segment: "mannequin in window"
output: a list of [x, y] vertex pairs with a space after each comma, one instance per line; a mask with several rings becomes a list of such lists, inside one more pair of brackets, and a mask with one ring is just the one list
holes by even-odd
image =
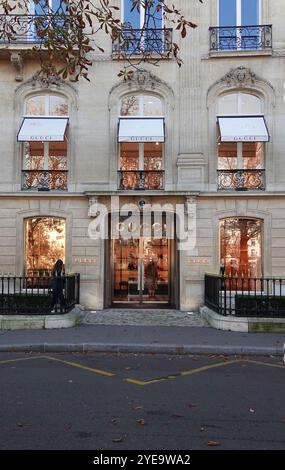
[[157, 288], [157, 283], [159, 275], [158, 272], [157, 264], [156, 260], [152, 257], [151, 257], [149, 262], [145, 269], [145, 285], [148, 290], [149, 299], [150, 298], [154, 298], [155, 296], [155, 292]]

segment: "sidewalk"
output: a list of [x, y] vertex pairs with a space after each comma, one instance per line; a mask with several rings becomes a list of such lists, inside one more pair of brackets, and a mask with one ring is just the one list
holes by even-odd
[[42, 352], [85, 352], [89, 351], [100, 352], [182, 354], [238, 354], [251, 355], [284, 355], [285, 334], [259, 333], [241, 333], [221, 331], [206, 326], [198, 314], [166, 310], [159, 310], [129, 311], [116, 309], [99, 312], [87, 312], [84, 322], [78, 326], [71, 328], [48, 330], [28, 330], [0, 331], [0, 352], [9, 352], [16, 351], [27, 352], [31, 351]]

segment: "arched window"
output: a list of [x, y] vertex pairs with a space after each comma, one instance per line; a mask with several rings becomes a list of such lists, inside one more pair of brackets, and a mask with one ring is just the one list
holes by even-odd
[[[119, 189], [163, 189], [164, 163], [164, 130], [163, 107], [161, 99], [155, 96], [146, 94], [140, 95], [126, 95], [120, 101], [120, 125], [123, 120], [125, 132], [130, 135], [120, 140], [119, 172]], [[141, 136], [141, 129], [144, 129], [144, 134]]]
[[[27, 190], [67, 190], [67, 162], [68, 144], [65, 130], [68, 119], [68, 99], [62, 96], [49, 94], [43, 95], [34, 95], [27, 98], [24, 105], [24, 119], [19, 134], [22, 137], [17, 139], [23, 141], [23, 172], [22, 189]], [[35, 135], [24, 135], [23, 129], [25, 125], [28, 130], [34, 129]]]
[[232, 217], [221, 220], [220, 224], [220, 264], [223, 269], [226, 276], [242, 278], [256, 278], [261, 277], [262, 271], [262, 222], [257, 219], [235, 217]]
[[57, 95], [34, 95], [26, 99], [25, 104], [25, 115], [36, 116], [68, 116], [68, 101], [65, 97]]
[[264, 180], [264, 142], [268, 140], [268, 133], [262, 111], [263, 104], [261, 100], [258, 96], [249, 93], [239, 92], [223, 94], [218, 101], [218, 115], [217, 119], [218, 123], [218, 176], [219, 180], [218, 185], [219, 189], [265, 189]]
[[161, 99], [157, 97], [152, 95], [145, 95], [127, 95], [123, 97], [120, 101], [120, 116], [163, 116], [163, 107]]
[[25, 220], [25, 268], [27, 276], [46, 276], [50, 275], [52, 269], [57, 259], [61, 259], [65, 262], [65, 220], [61, 218], [49, 217], [33, 217]]
[[219, 98], [218, 105], [218, 115], [257, 115], [262, 114], [262, 103], [259, 97], [249, 93], [239, 92], [235, 93], [228, 93], [223, 95]]

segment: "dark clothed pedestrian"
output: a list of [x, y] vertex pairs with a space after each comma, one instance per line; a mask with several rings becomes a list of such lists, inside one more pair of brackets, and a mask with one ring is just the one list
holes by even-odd
[[55, 306], [59, 301], [60, 305], [60, 309], [64, 308], [65, 304], [65, 301], [63, 293], [64, 281], [65, 272], [64, 271], [64, 266], [63, 262], [61, 259], [57, 260], [52, 271], [52, 292], [51, 309], [51, 313], [55, 313], [55, 309], [54, 308]]

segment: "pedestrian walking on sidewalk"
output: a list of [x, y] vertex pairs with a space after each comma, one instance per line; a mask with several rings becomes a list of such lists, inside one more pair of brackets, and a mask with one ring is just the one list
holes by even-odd
[[65, 305], [65, 301], [63, 293], [63, 286], [65, 273], [64, 270], [64, 265], [62, 260], [58, 259], [56, 262], [52, 271], [52, 292], [51, 309], [51, 313], [55, 313], [55, 308], [54, 308], [59, 301], [60, 303], [60, 310], [62, 310], [63, 309]]

